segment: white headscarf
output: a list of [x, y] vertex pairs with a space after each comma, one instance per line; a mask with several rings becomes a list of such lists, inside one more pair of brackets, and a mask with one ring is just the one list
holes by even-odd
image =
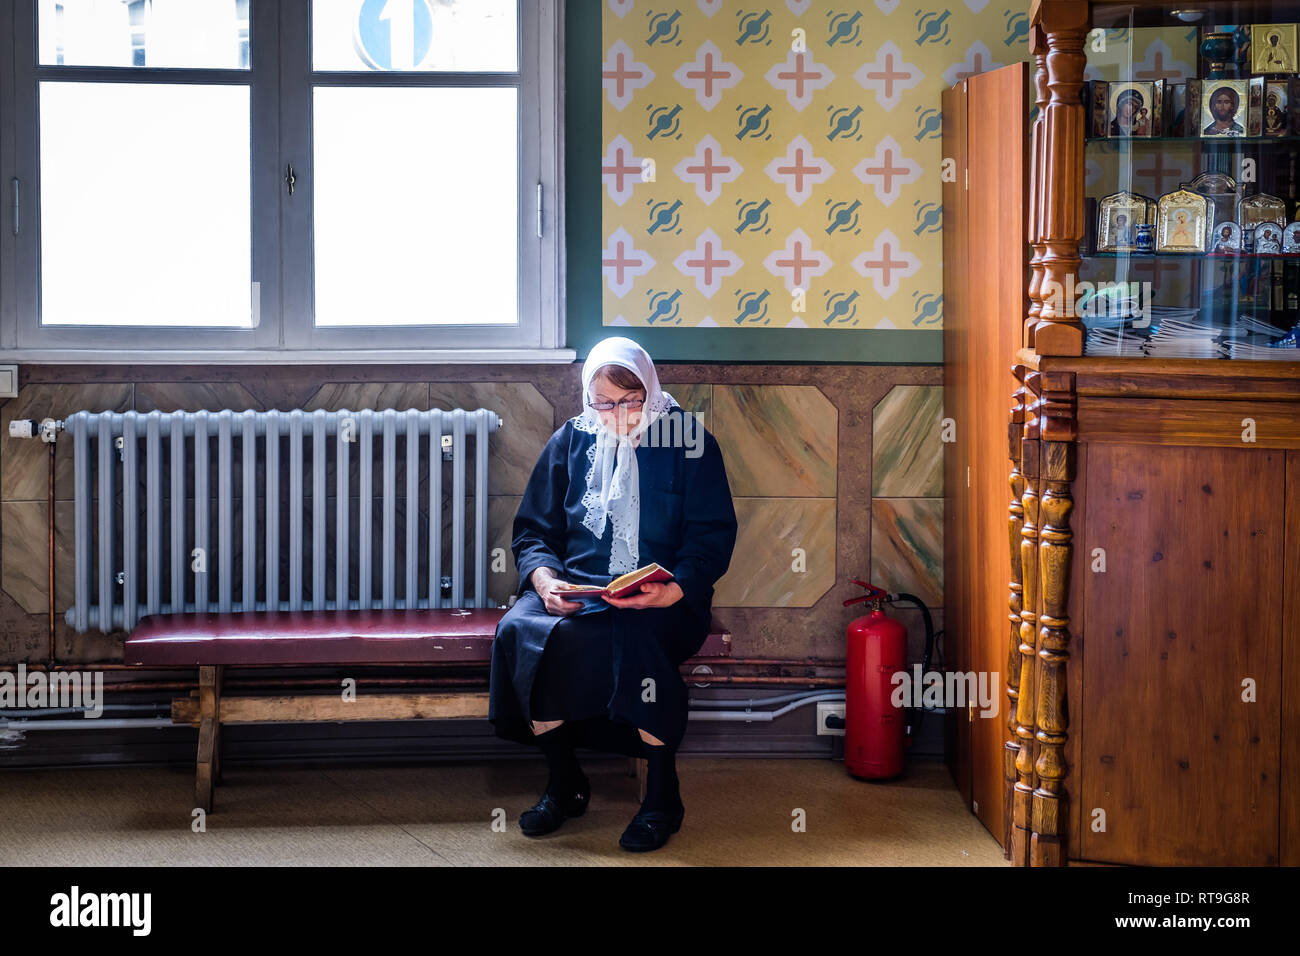
[[[609, 573], [616, 576], [636, 569], [639, 565], [639, 469], [634, 444], [658, 417], [678, 403], [661, 389], [653, 361], [643, 348], [631, 339], [616, 336], [604, 339], [593, 347], [584, 365], [582, 376], [584, 411], [574, 419], [577, 429], [596, 434], [596, 441], [587, 452], [591, 466], [586, 479], [587, 489], [581, 502], [588, 509], [583, 523], [597, 539], [603, 538], [607, 516], [613, 528]], [[598, 370], [607, 365], [619, 366], [634, 372], [644, 385], [646, 397], [638, 423], [622, 437], [602, 422], [599, 413], [586, 403], [592, 399], [591, 386]]]

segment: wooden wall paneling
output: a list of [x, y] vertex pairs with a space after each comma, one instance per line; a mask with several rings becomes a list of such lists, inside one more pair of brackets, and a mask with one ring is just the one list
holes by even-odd
[[[968, 453], [974, 437], [968, 414], [972, 404], [971, 346], [969, 302], [969, 261], [966, 174], [968, 167], [967, 142], [967, 84], [963, 82], [942, 92], [942, 155], [954, 161], [955, 180], [942, 184], [944, 283], [944, 416], [956, 422], [955, 440], [944, 444], [945, 483], [944, 636], [945, 665], [950, 671], [967, 669], [971, 593], [968, 578], [970, 543], [967, 535], [970, 495], [967, 484]], [[948, 766], [964, 802], [969, 808], [971, 799], [970, 727], [965, 715], [948, 708], [945, 717], [945, 737]]]
[[1139, 443], [1234, 448], [1242, 447], [1243, 419], [1253, 419], [1255, 427], [1253, 444], [1257, 447], [1300, 450], [1300, 402], [1232, 401], [1153, 398], [1119, 398], [1106, 396], [1088, 400], [1079, 412], [1079, 430], [1082, 440], [1129, 445]]
[[1285, 560], [1284, 579], [1286, 583], [1284, 596], [1282, 667], [1282, 707], [1279, 787], [1281, 792], [1280, 819], [1280, 863], [1285, 866], [1300, 866], [1300, 451], [1285, 451], [1285, 527], [1283, 532]]
[[[1084, 642], [1088, 723], [1080, 752], [1083, 810], [1105, 809], [1106, 830], [1082, 826], [1083, 858], [1103, 862], [1149, 865], [1269, 865], [1278, 863], [1282, 695], [1281, 681], [1283, 574], [1284, 452], [1264, 449], [1219, 449], [1095, 444], [1088, 449], [1088, 545], [1106, 549], [1107, 571], [1088, 578], [1087, 619], [1095, 639]], [[1242, 681], [1255, 678], [1257, 701], [1243, 702]]]

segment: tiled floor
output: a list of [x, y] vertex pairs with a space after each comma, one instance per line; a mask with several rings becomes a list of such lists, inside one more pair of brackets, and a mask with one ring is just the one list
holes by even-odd
[[594, 786], [588, 813], [544, 838], [530, 839], [519, 833], [517, 818], [539, 796], [546, 776], [542, 762], [471, 762], [406, 768], [352, 767], [317, 769], [229, 768], [204, 833], [192, 829], [192, 773], [181, 769], [129, 769], [5, 772], [0, 790], [0, 864], [13, 865], [770, 865], [1005, 865], [999, 845], [964, 806], [941, 763], [916, 763], [899, 780], [881, 783], [853, 780], [840, 763], [827, 760], [680, 758], [678, 762], [686, 813], [682, 830], [664, 848], [649, 854], [630, 854], [617, 847], [618, 836], [636, 811], [636, 779], [626, 773], [626, 760], [593, 757], [583, 762]]

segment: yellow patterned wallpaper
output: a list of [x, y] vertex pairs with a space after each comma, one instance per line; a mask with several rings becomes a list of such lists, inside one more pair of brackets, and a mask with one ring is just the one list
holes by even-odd
[[942, 319], [940, 91], [963, 77], [1027, 58], [1027, 4], [982, 0], [906, 6], [899, 0], [869, 2], [689, 0], [666, 4], [644, 0], [605, 0], [602, 28], [603, 323], [608, 326], [712, 326], [934, 330]]

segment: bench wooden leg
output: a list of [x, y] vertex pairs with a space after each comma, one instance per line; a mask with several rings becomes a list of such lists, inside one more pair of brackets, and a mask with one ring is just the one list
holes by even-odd
[[638, 802], [644, 802], [646, 791], [646, 783], [648, 764], [647, 758], [636, 758], [638, 783]]
[[223, 742], [222, 725], [220, 721], [216, 721], [214, 725], [214, 735], [212, 761], [213, 769], [213, 782], [214, 786], [223, 782], [222, 777], [222, 758]]
[[207, 812], [212, 811], [214, 786], [220, 773], [220, 698], [222, 666], [201, 666], [199, 670], [199, 733], [195, 793], [195, 805]]

